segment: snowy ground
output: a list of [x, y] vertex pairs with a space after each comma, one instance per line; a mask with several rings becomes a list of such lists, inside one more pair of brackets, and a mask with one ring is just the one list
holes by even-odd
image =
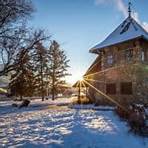
[[[58, 101], [54, 102], [50, 101], [41, 102], [36, 100], [32, 105], [25, 109], [12, 108], [11, 105], [12, 102], [0, 102], [0, 148], [2, 147], [17, 148], [15, 147], [28, 148], [36, 148], [40, 147], [51, 148], [148, 148], [148, 139], [144, 139], [139, 137], [134, 136], [133, 134], [128, 132], [128, 128], [125, 122], [121, 121], [112, 111], [101, 111], [86, 109], [71, 109], [65, 106], [56, 106]], [[62, 98], [60, 104], [65, 104], [62, 102]], [[67, 104], [69, 101], [67, 99]]]

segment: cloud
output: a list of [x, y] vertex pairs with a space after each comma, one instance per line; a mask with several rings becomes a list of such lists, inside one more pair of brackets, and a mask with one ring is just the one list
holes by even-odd
[[[112, 4], [115, 6], [118, 11], [122, 13], [124, 17], [127, 17], [128, 15], [128, 8], [125, 4], [123, 0], [95, 0], [95, 4], [97, 5]], [[136, 21], [144, 27], [144, 29], [148, 31], [148, 23], [146, 22], [142, 22], [140, 21], [138, 12], [133, 12], [132, 15]]]
[[127, 8], [124, 3], [123, 0], [95, 0], [95, 4], [97, 5], [106, 4], [113, 4], [118, 10], [119, 11], [126, 17], [128, 16], [128, 13]]
[[119, 11], [122, 12], [125, 17], [129, 16], [128, 15], [128, 13], [127, 8], [123, 2], [123, 0], [114, 0], [114, 2], [116, 5]]
[[141, 25], [142, 25], [143, 28], [147, 31], [148, 31], [148, 23], [146, 22], [141, 22], [139, 18], [139, 14], [137, 12], [133, 12], [132, 16], [133, 16], [136, 21]]

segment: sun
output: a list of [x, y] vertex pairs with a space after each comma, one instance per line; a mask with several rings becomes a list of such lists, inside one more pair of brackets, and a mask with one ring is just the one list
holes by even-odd
[[66, 77], [66, 81], [70, 84], [72, 84], [72, 85], [78, 81], [83, 81], [84, 80], [83, 75], [83, 73], [82, 73], [78, 71], [77, 71], [76, 75], [74, 71], [73, 74], [71, 71], [72, 75]]
[[80, 76], [78, 80], [81, 81], [85, 80], [84, 79], [83, 76]]

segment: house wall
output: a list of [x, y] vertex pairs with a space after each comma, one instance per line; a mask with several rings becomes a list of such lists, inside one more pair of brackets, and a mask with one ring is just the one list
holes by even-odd
[[[106, 94], [118, 102], [127, 103], [134, 103], [132, 102], [138, 103], [145, 102], [143, 103], [148, 103], [148, 93], [146, 93], [148, 89], [148, 82], [147, 84], [148, 77], [148, 70], [141, 70], [143, 69], [147, 69], [148, 63], [148, 42], [139, 39], [139, 40], [130, 41], [116, 46], [113, 46], [109, 48], [105, 48], [103, 52], [101, 54], [101, 70], [96, 72], [95, 74], [94, 70], [92, 75], [90, 74], [86, 77], [88, 82], [96, 88], [105, 94], [107, 93], [107, 84], [115, 84], [116, 86], [116, 93], [114, 94]], [[89, 91], [89, 95], [91, 99], [95, 102], [99, 104], [113, 104], [108, 100], [98, 93], [93, 89], [90, 86]], [[121, 83], [123, 83], [124, 82], [132, 82], [132, 94], [121, 94]], [[125, 57], [125, 51], [128, 49], [133, 49], [133, 55], [132, 60], [128, 61]], [[144, 50], [145, 52], [145, 60], [143, 63], [141, 60], [141, 51]], [[109, 64], [107, 60], [108, 56], [109, 56], [112, 54], [113, 58], [112, 64]]]

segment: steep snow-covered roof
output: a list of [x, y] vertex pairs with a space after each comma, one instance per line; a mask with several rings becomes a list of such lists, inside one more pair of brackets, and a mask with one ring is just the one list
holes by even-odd
[[99, 53], [97, 52], [103, 48], [114, 45], [120, 43], [130, 40], [140, 37], [142, 37], [148, 40], [148, 33], [142, 26], [138, 24], [134, 18], [130, 17], [129, 17], [123, 21], [123, 23], [119, 25], [115, 31], [114, 31], [102, 42], [91, 49], [90, 50], [91, 53]]

